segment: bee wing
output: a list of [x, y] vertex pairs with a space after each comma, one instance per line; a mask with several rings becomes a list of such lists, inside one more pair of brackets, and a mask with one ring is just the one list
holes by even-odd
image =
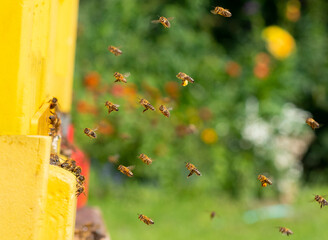
[[124, 73], [123, 76], [125, 77], [129, 77], [130, 76], [130, 72], [126, 73]]
[[213, 14], [218, 14], [213, 10], [211, 10], [212, 15]]
[[174, 109], [172, 107], [168, 107], [170, 108], [168, 108], [166, 109], [170, 111]]
[[116, 104], [113, 105], [116, 107], [120, 107], [120, 105]]
[[195, 171], [190, 171], [190, 172], [187, 177], [188, 179], [194, 172]]
[[126, 167], [131, 171], [135, 169], [135, 165], [131, 165], [131, 166]]
[[170, 17], [166, 19], [169, 20], [169, 21], [174, 19], [174, 17]]
[[151, 23], [160, 23], [160, 20], [152, 20]]

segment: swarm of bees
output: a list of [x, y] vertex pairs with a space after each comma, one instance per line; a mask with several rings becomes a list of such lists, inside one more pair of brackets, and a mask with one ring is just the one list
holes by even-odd
[[[72, 160], [69, 159], [60, 165], [76, 175], [80, 187], [78, 191], [78, 194], [84, 190], [83, 186], [84, 178], [81, 174], [81, 169], [76, 166]], [[177, 131], [178, 136], [184, 136], [190, 134], [195, 133], [197, 129], [194, 125], [189, 125], [187, 126], [178, 126]], [[224, 17], [232, 17], [230, 10], [218, 6], [211, 10], [211, 14], [220, 15]], [[180, 72], [175, 76], [182, 81], [182, 86], [186, 86], [190, 83], [195, 83], [194, 79], [185, 73]], [[60, 125], [60, 119], [58, 119], [56, 114], [54, 114], [48, 118], [52, 127], [51, 132], [57, 132]], [[126, 176], [133, 177], [133, 173], [132, 172], [133, 166], [125, 166], [120, 164], [117, 169]], [[157, 19], [150, 22], [155, 23], [160, 23], [166, 28], [171, 28], [170, 20], [174, 18], [167, 18], [162, 16]], [[143, 113], [148, 110], [155, 111], [155, 108], [147, 99], [141, 98], [138, 103], [144, 107]], [[201, 172], [191, 163], [186, 163], [185, 167], [188, 169], [189, 173], [187, 177], [188, 178], [195, 173], [197, 176], [201, 176]], [[114, 72], [115, 82], [120, 82], [127, 83], [127, 79], [130, 75], [130, 73], [122, 74], [118, 72]], [[261, 183], [262, 188], [273, 184], [271, 180], [265, 176], [260, 174], [257, 178]], [[105, 104], [109, 114], [113, 111], [118, 111], [119, 106], [108, 101]], [[165, 105], [160, 105], [158, 109], [165, 117], [169, 118], [171, 109], [166, 107]], [[138, 214], [138, 219], [148, 225], [154, 224], [153, 220], [142, 214]], [[145, 154], [141, 153], [138, 157], [144, 163], [148, 165], [152, 164], [153, 160]], [[314, 130], [321, 126], [312, 118], [306, 119], [306, 123]], [[328, 203], [321, 195], [315, 195], [315, 200], [320, 204], [320, 208], [327, 205]], [[88, 137], [93, 138], [97, 137], [95, 130], [91, 130], [90, 128], [85, 128], [84, 132]], [[108, 50], [116, 56], [122, 55], [122, 51], [113, 46], [109, 46]], [[279, 227], [279, 232], [288, 236], [294, 233], [290, 229], [283, 227]], [[119, 158], [118, 154], [108, 157], [108, 161], [112, 163], [117, 163]], [[50, 103], [51, 109], [57, 108], [57, 99], [53, 98]], [[51, 162], [56, 165], [58, 164], [58, 159], [53, 155]], [[216, 211], [212, 211], [209, 218], [213, 219], [216, 215]]]

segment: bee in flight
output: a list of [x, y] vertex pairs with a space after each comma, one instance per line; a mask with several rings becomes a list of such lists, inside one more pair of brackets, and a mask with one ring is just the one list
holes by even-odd
[[199, 170], [195, 167], [196, 166], [190, 163], [186, 163], [186, 167], [190, 172], [188, 176], [186, 177], [189, 178], [194, 172], [197, 176], [201, 176], [201, 174]]
[[320, 204], [320, 208], [322, 208], [324, 206], [328, 205], [328, 203], [326, 199], [319, 195], [315, 195], [315, 196], [314, 200], [318, 202]]
[[89, 128], [85, 128], [84, 131], [85, 134], [91, 138], [96, 138], [97, 136], [95, 132], [97, 130], [92, 130]]
[[214, 211], [212, 211], [210, 215], [211, 220], [212, 219], [216, 216], [216, 212]]
[[288, 236], [293, 234], [293, 233], [290, 229], [283, 227], [277, 227], [279, 228], [279, 232], [283, 233], [281, 234], [286, 234]]
[[210, 11], [212, 12], [211, 13], [220, 15], [226, 17], [231, 17], [232, 15], [228, 9], [225, 9], [221, 7], [215, 7], [215, 9]]
[[194, 83], [194, 79], [193, 79], [188, 75], [182, 72], [180, 72], [175, 76], [178, 78], [182, 80], [182, 86], [184, 86], [188, 85], [188, 82], [193, 83]]
[[146, 164], [148, 165], [152, 163], [152, 159], [150, 158], [145, 154], [141, 154], [137, 157], [140, 159]]
[[122, 54], [122, 51], [116, 47], [112, 46], [110, 46], [109, 45], [108, 50], [116, 56], [118, 56]]
[[120, 74], [122, 73], [116, 72], [114, 73], [114, 77], [117, 79], [113, 82], [122, 82], [127, 83], [127, 82], [126, 78], [130, 76], [130, 73]]
[[272, 185], [272, 181], [265, 176], [263, 175], [258, 175], [258, 180], [261, 182], [262, 186], [262, 187], [266, 187], [268, 184], [271, 185]]
[[139, 103], [146, 108], [142, 111], [144, 112], [148, 110], [149, 109], [153, 111], [155, 111], [155, 108], [145, 99], [140, 99]]
[[307, 124], [314, 130], [320, 127], [319, 123], [317, 122], [312, 118], [307, 118], [306, 121]]
[[144, 215], [140, 214], [137, 215], [139, 215], [138, 218], [145, 223], [145, 224], [150, 225], [154, 224], [154, 221], [148, 217]]
[[126, 166], [120, 165], [119, 164], [118, 169], [119, 171], [129, 177], [132, 177], [133, 175], [132, 171], [131, 170], [132, 166], [124, 167]]
[[171, 24], [170, 24], [169, 20], [173, 20], [174, 18], [175, 17], [166, 18], [162, 16], [157, 20], [153, 20], [150, 22], [155, 23], [160, 23], [166, 28], [170, 28]]
[[112, 111], [119, 111], [119, 105], [111, 103], [112, 102], [107, 101], [106, 100], [105, 105], [108, 109], [108, 111], [109, 115]]
[[159, 109], [162, 114], [166, 117], [169, 118], [170, 116], [170, 112], [169, 111], [173, 109], [171, 108], [167, 108], [163, 105], [160, 105]]

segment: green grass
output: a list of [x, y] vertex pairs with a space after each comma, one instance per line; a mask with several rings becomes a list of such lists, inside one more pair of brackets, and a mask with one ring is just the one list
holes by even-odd
[[[172, 239], [248, 239], [257, 240], [284, 239], [288, 236], [281, 235], [276, 227], [283, 226], [290, 228], [294, 233], [290, 239], [324, 239], [328, 234], [328, 207], [320, 209], [319, 204], [311, 201], [313, 193], [324, 194], [324, 189], [320, 188], [303, 189], [299, 194], [293, 204], [271, 210], [266, 207], [279, 205], [279, 203], [269, 199], [253, 201], [238, 201], [225, 196], [221, 196], [217, 193], [208, 194], [191, 192], [183, 194], [165, 191], [154, 187], [142, 187], [138, 185], [125, 184], [109, 188], [108, 193], [101, 197], [90, 196], [89, 205], [100, 207], [106, 222], [112, 240], [139, 239], [147, 240]], [[156, 223], [151, 226], [147, 226], [138, 219], [137, 213], [144, 214], [153, 219]], [[244, 214], [249, 210], [256, 210], [249, 214], [252, 221], [258, 216], [260, 220], [253, 223], [246, 223]], [[219, 215], [210, 221], [210, 213], [213, 209]], [[268, 218], [276, 214], [282, 214], [286, 216], [279, 218]], [[270, 188], [263, 189], [263, 191], [270, 191]]]

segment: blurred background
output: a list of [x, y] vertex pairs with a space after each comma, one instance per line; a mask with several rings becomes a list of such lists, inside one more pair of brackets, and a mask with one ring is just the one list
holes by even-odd
[[[327, 234], [328, 209], [320, 209], [319, 204], [312, 201], [314, 194], [327, 195], [328, 170], [327, 165], [328, 147], [328, 96], [328, 30], [328, 1], [270, 0], [245, 1], [163, 0], [144, 1], [130, 0], [80, 0], [79, 19], [73, 101], [73, 120], [76, 130], [76, 142], [92, 160], [89, 204], [99, 206], [102, 210], [112, 239], [218, 239], [264, 239], [274, 239], [283, 238], [276, 227], [285, 226], [293, 230], [295, 239], [320, 239]], [[196, 81], [184, 88], [176, 77], [178, 72], [185, 72]], [[188, 179], [185, 162], [192, 162], [203, 173], [201, 177], [194, 175]], [[133, 178], [128, 178], [116, 169], [119, 164], [135, 166]], [[160, 16], [173, 17], [171, 28], [166, 29], [160, 24], [150, 23]], [[216, 5], [229, 9], [232, 14], [231, 18], [210, 14]], [[138, 98], [146, 98], [157, 110], [142, 113], [143, 108], [138, 102]], [[257, 178], [257, 174], [263, 174], [271, 178], [274, 184], [263, 189]], [[127, 84], [114, 82], [114, 72], [130, 73]], [[120, 110], [109, 115], [104, 105], [107, 100], [120, 105]], [[307, 117], [311, 117], [324, 126], [314, 131], [304, 122]], [[98, 138], [93, 140], [83, 134], [84, 127], [97, 128]], [[138, 220], [138, 213], [144, 214], [156, 221], [153, 226], [147, 226]], [[162, 104], [173, 108], [170, 118], [165, 118], [157, 108]], [[141, 153], [145, 153], [155, 161], [147, 167], [137, 156]], [[110, 44], [119, 47], [124, 53], [120, 56], [115, 56], [106, 49]], [[216, 217], [210, 220], [211, 211], [216, 211]]]

